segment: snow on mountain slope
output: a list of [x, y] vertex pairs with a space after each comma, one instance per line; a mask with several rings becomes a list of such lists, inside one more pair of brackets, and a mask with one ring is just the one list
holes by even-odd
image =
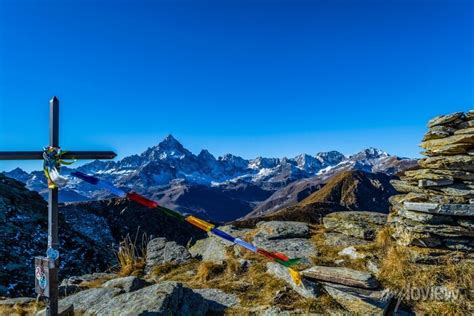
[[[348, 157], [337, 151], [322, 152], [315, 155], [302, 154], [292, 158], [269, 158], [259, 157], [249, 160], [230, 154], [216, 158], [206, 150], [202, 150], [198, 155], [193, 154], [170, 134], [157, 145], [149, 148], [141, 154], [129, 156], [117, 161], [94, 161], [78, 167], [79, 171], [99, 177], [127, 190], [135, 190], [148, 196], [166, 195], [176, 191], [180, 192], [179, 198], [165, 198], [170, 205], [187, 205], [181, 209], [189, 209], [190, 205], [206, 209], [213, 209], [202, 199], [193, 205], [193, 201], [197, 196], [196, 192], [204, 192], [208, 199], [215, 198], [223, 203], [231, 194], [236, 208], [231, 212], [235, 215], [241, 210], [241, 216], [276, 192], [298, 181], [315, 177], [326, 178], [341, 170], [352, 170], [377, 171], [393, 173], [411, 160], [391, 156], [381, 150], [370, 148]], [[68, 176], [74, 169], [63, 167], [60, 172], [71, 180], [63, 190], [64, 201], [95, 200], [111, 197], [109, 193], [83, 182]], [[47, 193], [44, 175], [39, 171], [27, 173], [18, 168], [4, 174], [25, 183], [27, 188], [40, 192], [44, 197]], [[193, 186], [199, 186], [199, 190], [189, 190]], [[255, 197], [249, 196], [248, 192], [255, 193]], [[247, 192], [244, 197], [238, 197], [243, 192]], [[184, 202], [188, 196], [192, 200]], [[227, 194], [225, 199], [221, 194]], [[208, 213], [215, 214], [214, 210]]]

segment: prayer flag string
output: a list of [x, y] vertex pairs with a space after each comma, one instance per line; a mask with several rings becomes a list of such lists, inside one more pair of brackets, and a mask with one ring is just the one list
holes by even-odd
[[276, 252], [271, 252], [253, 245], [239, 238], [234, 237], [227, 233], [215, 227], [215, 225], [194, 216], [190, 215], [185, 216], [177, 212], [159, 205], [156, 201], [151, 200], [133, 191], [127, 193], [108, 182], [101, 180], [98, 178], [77, 171], [71, 173], [71, 175], [91, 184], [102, 188], [108, 190], [113, 194], [122, 198], [126, 197], [128, 199], [152, 209], [158, 209], [167, 215], [189, 223], [209, 233], [211, 233], [223, 239], [238, 245], [252, 252], [260, 254], [270, 260], [278, 263], [288, 268], [291, 277], [297, 286], [301, 284], [301, 277], [298, 271], [291, 268], [291, 267], [299, 263], [300, 258], [293, 258], [291, 259], [282, 253]]

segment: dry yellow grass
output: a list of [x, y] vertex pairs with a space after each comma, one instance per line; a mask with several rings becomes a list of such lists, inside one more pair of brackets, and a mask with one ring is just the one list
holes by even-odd
[[119, 249], [116, 254], [118, 265], [118, 269], [117, 274], [121, 276], [127, 276], [132, 275], [139, 276], [143, 275], [143, 271], [145, 266], [146, 260], [146, 249], [147, 239], [146, 235], [142, 235], [141, 245], [137, 247], [137, 242], [138, 232], [133, 241], [129, 235], [120, 243]]
[[[451, 259], [458, 256], [447, 256], [443, 261], [436, 265], [419, 264], [414, 262], [414, 255], [427, 254], [432, 250], [424, 248], [398, 246], [392, 241], [390, 228], [387, 227], [379, 231], [374, 241], [365, 245], [356, 246], [357, 251], [366, 255], [365, 259], [351, 260], [346, 259], [340, 265], [358, 270], [367, 270], [367, 260], [372, 259], [380, 263], [380, 269], [378, 277], [384, 287], [398, 293], [402, 293], [410, 288], [425, 289], [442, 286], [454, 290], [459, 289], [464, 292], [457, 301], [413, 300], [404, 298], [403, 303], [422, 315], [472, 315], [474, 303], [466, 292], [474, 288], [474, 264], [465, 262], [457, 262]], [[324, 228], [320, 225], [316, 225], [313, 230], [312, 240], [320, 253], [317, 257], [313, 258], [315, 264], [330, 266], [334, 266], [334, 261], [340, 259], [338, 252], [344, 247], [329, 247], [324, 244]]]
[[[379, 275], [379, 279], [386, 287], [401, 293], [410, 289], [423, 289], [428, 290], [442, 286], [455, 291], [460, 290], [460, 297], [454, 301], [441, 301], [429, 299], [421, 300], [412, 300], [408, 297], [404, 296], [404, 303], [412, 307], [421, 314], [454, 315], [468, 315], [472, 313], [473, 302], [469, 297], [467, 291], [472, 290], [474, 285], [474, 264], [467, 262], [453, 262], [447, 259], [445, 262], [435, 265], [418, 264], [413, 262], [412, 257], [413, 253], [418, 250], [415, 246], [410, 248], [393, 245], [387, 252], [381, 263], [381, 267]], [[423, 253], [427, 249], [418, 249]]]
[[[246, 270], [235, 256], [230, 247], [227, 254], [228, 259], [222, 264], [194, 260], [183, 265], [168, 264], [157, 267], [152, 272], [153, 280], [170, 280], [182, 282], [192, 288], [216, 288], [228, 293], [232, 293], [238, 295], [241, 301], [241, 306], [248, 309], [261, 306], [278, 306], [284, 310], [299, 309], [310, 312], [321, 311], [323, 307], [333, 307], [338, 305], [326, 294], [315, 300], [304, 299], [291, 289], [285, 282], [266, 273], [266, 260], [260, 256], [250, 252], [243, 252], [241, 259], [245, 259], [251, 262]], [[232, 315], [244, 315], [247, 313], [241, 309], [229, 309], [225, 314]]]
[[26, 304], [16, 304], [12, 306], [0, 306], [0, 315], [4, 316], [17, 315], [19, 316], [34, 315], [39, 311], [45, 307], [44, 303], [40, 301], [39, 302], [35, 302]]

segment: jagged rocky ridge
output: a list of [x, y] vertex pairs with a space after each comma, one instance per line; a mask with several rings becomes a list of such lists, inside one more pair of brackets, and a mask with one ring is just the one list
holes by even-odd
[[469, 252], [474, 252], [474, 110], [466, 113], [459, 112], [437, 117], [429, 121], [428, 126], [429, 130], [425, 135], [420, 146], [425, 149], [424, 154], [429, 157], [419, 160], [419, 169], [406, 171], [400, 180], [391, 181], [395, 188], [402, 194], [396, 195], [391, 198], [393, 209], [391, 216], [391, 222], [394, 228], [394, 236], [401, 245], [434, 248], [438, 247]]
[[[80, 166], [76, 170], [98, 176], [128, 190], [131, 189], [155, 199], [163, 205], [187, 213], [198, 213], [201, 217], [221, 221], [233, 220], [245, 215], [256, 208], [260, 211], [279, 209], [297, 203], [320, 187], [328, 179], [333, 175], [345, 170], [361, 170], [369, 172], [379, 172], [393, 174], [412, 165], [414, 160], [389, 155], [381, 150], [370, 148], [348, 157], [336, 151], [323, 152], [313, 156], [304, 154], [291, 158], [258, 158], [249, 160], [229, 154], [216, 158], [206, 150], [202, 150], [198, 155], [194, 155], [169, 134], [162, 142], [139, 155], [130, 156], [116, 162], [96, 161]], [[77, 179], [71, 178], [68, 185], [60, 191], [60, 201], [65, 202], [103, 199], [111, 197], [109, 192], [100, 190]], [[26, 183], [27, 188], [46, 196], [46, 182], [41, 171], [36, 171], [28, 174], [20, 169], [16, 169], [4, 174]], [[295, 188], [289, 198], [281, 198], [282, 192], [289, 189], [291, 185]], [[62, 174], [68, 176], [73, 169], [63, 167]]]

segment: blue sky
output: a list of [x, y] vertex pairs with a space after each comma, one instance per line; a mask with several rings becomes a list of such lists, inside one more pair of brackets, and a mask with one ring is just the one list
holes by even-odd
[[[121, 157], [144, 150], [171, 133], [194, 153], [204, 148], [217, 155], [229, 152], [248, 158], [258, 156], [287, 156], [335, 149], [349, 154], [371, 145], [402, 156], [417, 156], [420, 150], [417, 146], [425, 130], [426, 121], [437, 114], [473, 109], [473, 1], [203, 1], [46, 1], [0, 0], [0, 150], [39, 150], [48, 142], [48, 99], [57, 94], [61, 102], [61, 145], [65, 150], [115, 150]], [[29, 170], [39, 168], [41, 163], [0, 162], [0, 170], [7, 170], [19, 165]]]

